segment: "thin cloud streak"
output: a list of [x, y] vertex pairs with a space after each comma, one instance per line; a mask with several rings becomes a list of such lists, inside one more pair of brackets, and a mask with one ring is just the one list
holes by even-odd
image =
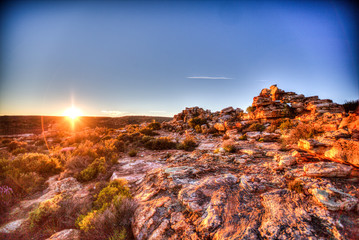
[[218, 77], [202, 76], [192, 76], [190, 77], [186, 77], [189, 79], [204, 79], [219, 80], [227, 80], [232, 79], [234, 78], [222, 77]]

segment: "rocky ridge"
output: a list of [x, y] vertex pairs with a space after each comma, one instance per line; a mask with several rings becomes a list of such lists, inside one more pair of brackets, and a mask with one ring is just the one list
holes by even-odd
[[[307, 97], [291, 92], [286, 92], [273, 85], [269, 89], [263, 89], [259, 95], [253, 99], [252, 110], [248, 115], [243, 110], [229, 107], [215, 113], [198, 107], [187, 108], [175, 116], [172, 121], [163, 123], [159, 132], [160, 136], [181, 140], [189, 135], [195, 138], [199, 146], [193, 152], [178, 150], [141, 150], [136, 157], [121, 157], [113, 168], [111, 179], [126, 179], [138, 206], [131, 220], [134, 239], [359, 239], [359, 116], [355, 113], [344, 113], [342, 106], [329, 100], [321, 100], [317, 97]], [[40, 202], [53, 197], [56, 193], [66, 191], [86, 202], [89, 191], [95, 186], [91, 183], [83, 185], [71, 177], [63, 178], [56, 176], [49, 180], [49, 187], [42, 196], [29, 203], [24, 201], [10, 212], [9, 221], [0, 228], [0, 232], [14, 232], [27, 222], [25, 213], [19, 213], [19, 209], [31, 209]], [[76, 239], [82, 237], [77, 229], [66, 229], [52, 235], [49, 239]], [[307, 135], [297, 135], [310, 128]]]

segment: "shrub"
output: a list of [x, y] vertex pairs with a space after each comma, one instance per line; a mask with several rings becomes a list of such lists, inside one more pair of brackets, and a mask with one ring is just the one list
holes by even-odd
[[8, 145], [7, 147], [10, 152], [11, 152], [19, 148], [24, 148], [28, 145], [27, 144], [26, 142], [21, 142], [14, 140], [15, 141], [11, 141]]
[[121, 196], [131, 198], [131, 195], [128, 187], [126, 186], [127, 182], [124, 180], [120, 179], [116, 179], [109, 183], [109, 185], [101, 190], [97, 197], [96, 201], [94, 203], [95, 209], [102, 211], [116, 198], [114, 197]]
[[65, 164], [65, 168], [71, 171], [76, 174], [85, 169], [93, 160], [93, 159], [88, 156], [72, 156]]
[[128, 239], [126, 228], [130, 229], [130, 220], [137, 205], [133, 200], [125, 181], [119, 179], [111, 182], [104, 188], [100, 191], [94, 204], [94, 209], [85, 215], [81, 215], [78, 219], [76, 224], [82, 232], [84, 239]]
[[77, 180], [81, 182], [85, 182], [90, 181], [94, 179], [101, 173], [105, 173], [106, 169], [106, 161], [104, 157], [100, 157], [102, 158], [98, 158], [93, 162], [85, 169], [78, 174], [77, 179]]
[[14, 194], [14, 193], [11, 187], [4, 185], [5, 186], [0, 186], [0, 214], [1, 214], [13, 204], [15, 199]]
[[79, 144], [79, 145], [75, 150], [73, 153], [74, 156], [87, 156], [93, 159], [97, 158], [98, 156], [97, 151], [96, 153], [96, 148], [94, 147], [94, 143], [90, 141], [86, 140], [85, 142]]
[[222, 145], [222, 147], [225, 151], [229, 153], [233, 153], [237, 151], [236, 150], [235, 143], [233, 141], [229, 140], [225, 141], [224, 141]]
[[62, 195], [58, 195], [53, 198], [42, 202], [41, 202], [39, 206], [35, 209], [29, 213], [30, 228], [34, 228], [40, 224], [44, 224], [44, 222], [49, 221], [49, 217], [52, 215], [56, 215], [56, 213], [60, 208], [59, 203], [62, 199]]
[[354, 100], [352, 101], [346, 101], [343, 105], [343, 106], [345, 110], [345, 112], [348, 112], [353, 111], [353, 112], [359, 109], [359, 100]]
[[135, 157], [137, 155], [137, 151], [133, 149], [129, 151], [128, 155], [131, 157]]
[[193, 117], [195, 118], [190, 118], [192, 119], [188, 120], [188, 123], [191, 128], [195, 129], [197, 125], [198, 126], [201, 127], [201, 125], [206, 124], [207, 124], [207, 123], [206, 119], [204, 119], [197, 117]]
[[145, 143], [145, 147], [152, 150], [159, 150], [172, 149], [176, 147], [176, 143], [171, 140], [170, 138], [166, 137], [159, 137], [161, 138], [156, 138], [148, 141]]
[[247, 130], [248, 131], [261, 131], [261, 132], [265, 130], [265, 126], [261, 124], [257, 123], [254, 123], [248, 127]]
[[55, 174], [61, 172], [62, 168], [56, 158], [51, 158], [48, 156], [44, 154], [36, 153], [29, 153], [19, 156], [18, 156], [13, 160], [11, 164], [13, 168], [17, 168], [21, 173], [33, 172], [37, 173], [44, 177], [47, 177]]
[[251, 113], [255, 111], [255, 107], [250, 106], [248, 107], [247, 107], [246, 111], [247, 113]]
[[153, 136], [160, 135], [152, 130], [153, 129], [147, 128], [143, 128], [145, 129], [141, 129], [140, 132], [141, 133], [148, 136]]
[[281, 123], [279, 127], [281, 130], [285, 130], [290, 129], [293, 127], [293, 124], [291, 120], [289, 119], [287, 119]]
[[202, 133], [202, 129], [200, 125], [196, 125], [195, 128], [194, 128], [197, 133]]
[[287, 137], [284, 141], [285, 144], [291, 144], [296, 143], [301, 139], [305, 139], [312, 138], [321, 131], [319, 130], [321, 129], [315, 128], [312, 124], [300, 123], [299, 124], [290, 130], [288, 138]]
[[181, 149], [187, 151], [193, 151], [198, 145], [195, 140], [192, 136], [186, 136], [186, 138], [178, 145], [178, 149]]
[[147, 127], [152, 130], [160, 130], [161, 128], [161, 124], [158, 122], [154, 122], [150, 123]]

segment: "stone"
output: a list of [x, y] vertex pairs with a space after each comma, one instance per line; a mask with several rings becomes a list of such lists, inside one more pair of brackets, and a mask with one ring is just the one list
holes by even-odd
[[261, 136], [261, 133], [259, 132], [248, 132], [246, 133], [247, 137], [247, 138], [252, 139], [258, 140]]
[[359, 167], [359, 142], [342, 139], [338, 139], [340, 140], [336, 141], [331, 149], [325, 152], [324, 156], [328, 158], [352, 165], [352, 166]]
[[298, 142], [298, 147], [303, 150], [305, 150], [312, 153], [319, 154], [324, 154], [327, 149], [328, 151], [329, 146], [326, 144], [313, 139], [300, 139]]
[[353, 167], [342, 164], [334, 162], [318, 162], [316, 163], [308, 163], [304, 165], [303, 169], [306, 175], [312, 177], [348, 177]]
[[215, 129], [219, 131], [225, 131], [226, 129], [224, 123], [216, 123], [214, 126]]
[[79, 240], [80, 238], [80, 230], [74, 229], [66, 229], [52, 235], [48, 238], [45, 240]]
[[26, 219], [20, 219], [8, 223], [0, 227], [0, 233], [11, 233], [19, 231], [23, 225], [25, 223]]
[[342, 210], [349, 211], [353, 209], [357, 204], [358, 203], [358, 199], [349, 194], [343, 192], [335, 188], [331, 188], [323, 189], [314, 188], [309, 190], [316, 202], [323, 206], [329, 210], [334, 211]]

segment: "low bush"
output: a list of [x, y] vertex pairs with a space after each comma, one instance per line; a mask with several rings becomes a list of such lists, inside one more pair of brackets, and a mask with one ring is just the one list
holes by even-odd
[[[2, 186], [0, 186], [0, 215], [4, 213], [8, 208], [9, 207], [13, 204], [15, 200], [15, 196], [13, 191], [11, 187], [4, 185]], [[0, 218], [1, 220], [1, 216]]]
[[353, 111], [351, 112], [359, 111], [359, 100], [354, 100], [352, 101], [346, 101], [343, 105], [343, 106], [345, 110], [345, 112], [348, 112]]
[[85, 169], [78, 174], [76, 178], [77, 178], [78, 181], [82, 182], [86, 182], [90, 181], [94, 179], [101, 173], [105, 173], [106, 171], [106, 161], [104, 157], [103, 157], [95, 159], [86, 169]]
[[16, 157], [12, 162], [11, 160], [11, 167], [19, 170], [19, 172], [23, 173], [34, 172], [44, 177], [46, 177], [59, 173], [62, 169], [59, 162], [57, 158], [51, 158], [47, 155], [38, 153], [28, 153]]
[[246, 108], [246, 112], [249, 113], [251, 113], [255, 111], [255, 107], [250, 106]]
[[137, 155], [137, 151], [133, 149], [129, 151], [128, 154], [130, 157], [135, 157]]
[[299, 124], [291, 129], [288, 136], [284, 141], [285, 144], [293, 144], [297, 143], [300, 139], [304, 139], [313, 138], [313, 137], [321, 132], [321, 130], [315, 127], [314, 126], [313, 124], [309, 123], [299, 123]]
[[171, 138], [165, 137], [159, 137], [161, 138], [156, 138], [148, 141], [144, 144], [146, 148], [153, 150], [161, 150], [172, 149], [176, 147], [176, 143], [171, 140]]
[[236, 151], [236, 147], [234, 142], [230, 140], [227, 140], [223, 142], [222, 147], [226, 152], [231, 153], [235, 153]]
[[181, 149], [187, 151], [193, 151], [198, 145], [195, 140], [194, 137], [190, 136], [188, 136], [178, 145], [178, 149]]
[[154, 122], [150, 123], [147, 127], [152, 130], [160, 130], [161, 128], [161, 124], [158, 122]]
[[247, 132], [252, 131], [261, 131], [261, 132], [265, 130], [265, 126], [259, 123], [254, 123], [250, 125], [246, 130]]
[[141, 129], [140, 132], [141, 133], [148, 136], [153, 136], [160, 135], [152, 130], [153, 129], [147, 128], [143, 128], [145, 129]]
[[85, 215], [78, 216], [77, 225], [81, 230], [84, 239], [127, 239], [128, 235], [126, 229], [130, 229], [130, 220], [137, 205], [136, 204], [132, 197], [126, 184], [126, 181], [118, 179], [111, 182], [104, 188], [100, 191], [94, 203], [94, 208]]
[[27, 147], [27, 143], [26, 142], [22, 142], [14, 140], [15, 141], [11, 141], [7, 146], [9, 152], [12, 152], [17, 149], [21, 148], [25, 148]]
[[56, 213], [60, 208], [59, 203], [62, 199], [62, 195], [58, 195], [53, 198], [42, 202], [41, 202], [39, 206], [35, 209], [29, 213], [30, 228], [34, 228], [41, 224], [43, 225], [46, 222], [50, 221], [54, 221], [54, 218], [50, 218], [57, 215]]

